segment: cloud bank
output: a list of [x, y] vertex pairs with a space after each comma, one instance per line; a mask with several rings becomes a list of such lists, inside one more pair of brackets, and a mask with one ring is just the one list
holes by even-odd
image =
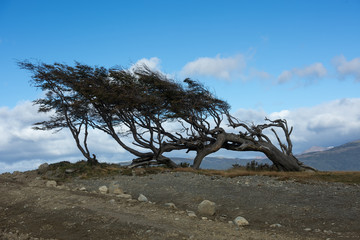
[[[33, 169], [45, 162], [51, 163], [61, 161], [77, 161], [83, 159], [83, 157], [77, 148], [71, 135], [67, 128], [57, 133], [49, 131], [38, 131], [32, 129], [32, 125], [36, 122], [42, 121], [47, 119], [47, 115], [38, 113], [36, 108], [30, 101], [20, 103], [12, 109], [4, 107], [0, 108], [0, 130], [1, 134], [0, 143], [0, 172], [19, 170], [24, 170]], [[120, 162], [120, 161], [129, 160], [130, 156], [111, 139], [105, 134], [96, 130], [91, 130], [89, 140], [89, 147], [97, 156], [99, 160]]]
[[[35, 169], [42, 163], [46, 162], [51, 163], [61, 161], [78, 161], [83, 157], [75, 146], [73, 138], [66, 129], [55, 134], [49, 131], [35, 131], [31, 127], [34, 122], [44, 120], [45, 115], [37, 113], [36, 107], [32, 106], [32, 102], [24, 102], [19, 104], [14, 109], [4, 108], [0, 108], [0, 131], [3, 135], [0, 139], [0, 172], [19, 170], [24, 170]], [[294, 130], [292, 136], [294, 147], [294, 153], [300, 153], [308, 149], [313, 146], [320, 146], [325, 147], [339, 145], [360, 138], [360, 98], [354, 98], [350, 99], [339, 99], [312, 107], [268, 113], [261, 110], [254, 110], [240, 109], [233, 114], [240, 119], [250, 123], [263, 123], [265, 115], [271, 119], [286, 118], [290, 126], [294, 126]], [[97, 155], [99, 160], [107, 162], [119, 162], [132, 160], [132, 156], [119, 147], [116, 143], [105, 134], [98, 131], [92, 131], [89, 135], [89, 146]]]

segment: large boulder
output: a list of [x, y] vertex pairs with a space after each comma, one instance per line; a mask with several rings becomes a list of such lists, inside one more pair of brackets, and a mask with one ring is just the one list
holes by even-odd
[[147, 197], [142, 194], [140, 194], [138, 198], [138, 201], [143, 202], [148, 202], [148, 201]]
[[44, 163], [42, 164], [38, 167], [37, 172], [39, 174], [43, 174], [47, 172], [49, 165], [48, 163]]
[[107, 194], [108, 193], [108, 189], [107, 186], [103, 186], [99, 187], [99, 192], [103, 194]]
[[203, 200], [198, 206], [198, 211], [201, 216], [211, 216], [215, 214], [216, 209], [216, 205], [215, 203], [208, 200]]
[[234, 222], [236, 226], [240, 227], [249, 225], [249, 222], [243, 217], [239, 216], [235, 218]]

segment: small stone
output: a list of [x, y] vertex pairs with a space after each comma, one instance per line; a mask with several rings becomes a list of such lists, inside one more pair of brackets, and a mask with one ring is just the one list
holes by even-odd
[[114, 204], [116, 202], [115, 199], [111, 199], [109, 202], [109, 203]]
[[273, 224], [269, 226], [272, 228], [283, 227], [281, 226], [283, 225], [276, 223], [278, 224]]
[[78, 190], [82, 191], [86, 191], [86, 188], [84, 187], [82, 187]]
[[56, 187], [57, 185], [56, 181], [52, 180], [48, 181], [46, 183], [47, 188], [48, 187]]
[[237, 217], [236, 217], [234, 221], [235, 225], [239, 226], [238, 227], [242, 226], [246, 226], [250, 224], [249, 223], [244, 217], [239, 216]]
[[223, 214], [224, 215], [221, 215], [219, 219], [222, 221], [226, 221], [227, 219], [227, 215]]
[[311, 228], [306, 228], [303, 230], [308, 232], [312, 230]]
[[200, 215], [211, 216], [215, 214], [215, 203], [208, 200], [203, 200], [198, 206], [198, 211]]
[[208, 218], [206, 217], [201, 217], [202, 220], [208, 220]]
[[115, 182], [116, 183], [111, 183], [109, 186], [109, 193], [119, 195], [117, 194], [121, 194], [125, 193], [123, 191], [117, 183]]
[[164, 205], [169, 208], [173, 209], [177, 209], [176, 205], [173, 203], [165, 203]]
[[130, 199], [133, 197], [129, 194], [120, 194], [118, 195], [117, 196], [117, 197], [126, 199]]
[[99, 187], [99, 189], [100, 193], [104, 194], [108, 193], [108, 189], [107, 186], [103, 186]]
[[228, 221], [228, 224], [233, 224], [235, 222], [231, 221]]
[[147, 197], [142, 194], [140, 194], [138, 198], [138, 201], [143, 202], [148, 202], [148, 201]]
[[188, 216], [191, 217], [197, 217], [195, 213], [196, 212], [191, 211], [187, 211]]

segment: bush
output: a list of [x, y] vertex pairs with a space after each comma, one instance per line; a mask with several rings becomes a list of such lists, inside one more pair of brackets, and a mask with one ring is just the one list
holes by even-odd
[[277, 171], [277, 168], [272, 164], [270, 165], [266, 163], [264, 164], [260, 164], [254, 160], [246, 164], [246, 170], [255, 171]]

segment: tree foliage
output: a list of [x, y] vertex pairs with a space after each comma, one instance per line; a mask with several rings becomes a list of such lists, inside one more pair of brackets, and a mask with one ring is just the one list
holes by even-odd
[[[33, 102], [39, 106], [39, 111], [52, 113], [50, 119], [46, 121], [35, 123], [35, 128], [41, 130], [60, 130], [67, 127], [72, 134], [77, 146], [89, 163], [97, 163], [95, 155], [91, 156], [87, 143], [90, 128], [98, 129], [112, 137], [120, 146], [137, 157], [133, 160], [133, 167], [154, 162], [158, 164], [165, 164], [171, 167], [178, 166], [170, 159], [164, 155], [168, 152], [179, 150], [196, 151], [196, 156], [192, 167], [199, 168], [204, 157], [221, 149], [225, 149], [233, 151], [259, 151], [264, 153], [274, 164], [280, 170], [300, 171], [308, 168], [298, 161], [292, 154], [292, 143], [290, 137], [293, 128], [289, 129], [286, 120], [279, 119], [275, 120], [265, 119], [267, 123], [259, 125], [249, 125], [232, 116], [229, 112], [230, 107], [228, 103], [218, 98], [198, 82], [188, 78], [181, 82], [177, 82], [158, 72], [151, 70], [145, 66], [139, 67], [132, 71], [120, 68], [93, 67], [76, 62], [74, 67], [58, 63], [50, 64], [41, 63], [37, 64], [25, 61], [19, 62], [19, 66], [34, 73], [31, 79], [33, 86], [45, 92], [45, 96]], [[277, 144], [273, 144], [269, 136], [263, 133], [267, 129], [271, 129]], [[281, 141], [276, 129], [284, 133], [286, 144]], [[230, 127], [236, 131], [224, 130]]]

